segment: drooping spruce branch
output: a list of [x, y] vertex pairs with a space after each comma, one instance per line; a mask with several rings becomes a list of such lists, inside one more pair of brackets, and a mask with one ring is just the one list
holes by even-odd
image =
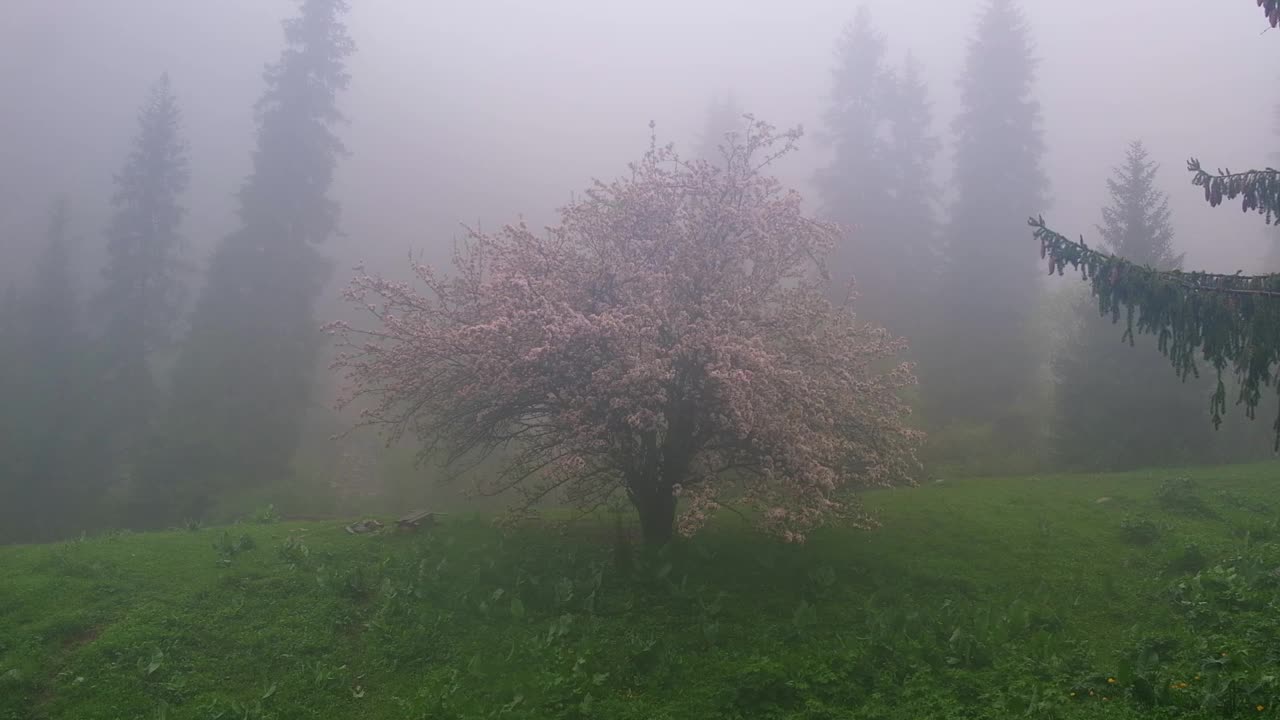
[[1280, 0], [1257, 0], [1257, 4], [1262, 7], [1270, 24], [1274, 28], [1280, 25]]
[[1280, 223], [1280, 171], [1272, 168], [1235, 173], [1220, 168], [1215, 175], [1205, 171], [1197, 159], [1188, 160], [1188, 169], [1193, 175], [1192, 185], [1204, 188], [1205, 199], [1215, 208], [1225, 200], [1234, 200], [1240, 197], [1244, 213], [1255, 211], [1265, 216], [1267, 224]]
[[[1230, 369], [1240, 386], [1237, 403], [1245, 405], [1247, 415], [1253, 419], [1263, 389], [1276, 379], [1272, 369], [1280, 362], [1280, 274], [1253, 276], [1157, 270], [1088, 247], [1084, 240], [1073, 241], [1047, 227], [1041, 216], [1029, 220], [1051, 272], [1062, 275], [1067, 264], [1080, 271], [1098, 301], [1099, 310], [1118, 322], [1122, 308], [1126, 317], [1125, 339], [1132, 344], [1135, 332], [1156, 335], [1160, 351], [1167, 356], [1182, 379], [1197, 374], [1196, 353], [1217, 370], [1218, 382], [1211, 403], [1211, 415], [1217, 428], [1227, 405], [1223, 373]], [[1235, 173], [1220, 169], [1216, 174], [1205, 171], [1196, 158], [1187, 161], [1193, 184], [1204, 189], [1205, 199], [1215, 208], [1225, 200], [1240, 200], [1243, 211], [1261, 213], [1268, 224], [1280, 224], [1280, 170], [1272, 168]], [[1257, 0], [1272, 28], [1280, 27], [1280, 0]], [[1280, 451], [1280, 412], [1274, 425], [1276, 450]]]
[[[1209, 408], [1216, 428], [1220, 424], [1227, 405], [1224, 375], [1231, 371], [1240, 385], [1236, 404], [1244, 404], [1247, 416], [1253, 418], [1264, 388], [1272, 385], [1274, 367], [1280, 360], [1280, 275], [1249, 276], [1177, 271], [1159, 271], [1089, 247], [1082, 238], [1076, 242], [1048, 228], [1041, 216], [1029, 219], [1051, 273], [1063, 274], [1068, 265], [1080, 271], [1098, 301], [1099, 312], [1118, 322], [1123, 311], [1126, 321], [1125, 339], [1132, 344], [1135, 333], [1155, 335], [1159, 348], [1182, 379], [1198, 375], [1197, 354], [1217, 371], [1218, 383]], [[1280, 415], [1275, 421], [1276, 448], [1280, 450]]]

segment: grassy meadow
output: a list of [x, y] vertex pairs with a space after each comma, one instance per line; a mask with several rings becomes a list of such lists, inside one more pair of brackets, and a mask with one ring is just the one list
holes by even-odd
[[450, 516], [434, 531], [350, 535], [340, 522], [281, 522], [265, 515], [233, 525], [144, 534], [122, 533], [55, 544], [0, 548], [0, 719], [307, 718], [806, 718], [1179, 718], [1274, 717], [1280, 710], [1280, 463], [1121, 474], [968, 479], [873, 493], [866, 498], [884, 525], [873, 531], [826, 530], [801, 547], [780, 544], [726, 520], [689, 542], [652, 554], [620, 539], [609, 517], [561, 530], [537, 523], [503, 533], [481, 516]]

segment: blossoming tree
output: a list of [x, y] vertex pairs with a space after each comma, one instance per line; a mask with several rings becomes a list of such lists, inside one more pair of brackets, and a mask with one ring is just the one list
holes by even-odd
[[748, 509], [763, 527], [792, 542], [833, 518], [868, 524], [854, 493], [860, 488], [910, 480], [920, 435], [908, 427], [900, 389], [914, 382], [910, 367], [892, 360], [904, 344], [826, 300], [822, 260], [839, 234], [836, 227], [806, 217], [799, 197], [762, 172], [771, 161], [793, 149], [800, 131], [781, 133], [751, 118], [743, 137], [728, 136], [722, 162], [686, 161], [656, 141], [623, 179], [595, 185], [561, 212], [560, 224], [539, 235], [521, 223], [491, 235], [472, 232], [455, 254], [452, 274], [415, 263], [416, 283], [396, 282], [360, 271], [346, 291], [347, 298], [367, 310], [373, 322], [364, 328], [340, 322], [330, 326], [342, 348], [335, 365], [350, 381], [345, 402], [362, 402], [361, 423], [383, 427], [391, 441], [409, 433], [423, 442], [422, 458], [444, 455], [451, 462], [501, 455], [503, 468], [478, 487], [485, 494], [511, 492], [520, 498], [515, 510], [529, 510], [545, 500], [566, 501], [586, 511], [624, 497], [637, 509], [645, 542], [664, 543], [677, 531], [691, 535], [721, 507]]

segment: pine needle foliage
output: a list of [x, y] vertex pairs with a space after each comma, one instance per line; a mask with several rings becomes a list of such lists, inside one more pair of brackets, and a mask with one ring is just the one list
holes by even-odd
[[[1161, 271], [1088, 246], [1082, 237], [1076, 242], [1050, 229], [1041, 216], [1029, 219], [1051, 273], [1063, 274], [1067, 265], [1079, 271], [1097, 300], [1100, 313], [1111, 315], [1114, 322], [1125, 316], [1125, 339], [1132, 343], [1135, 332], [1156, 336], [1159, 348], [1182, 378], [1199, 376], [1198, 357], [1217, 372], [1217, 386], [1209, 408], [1215, 425], [1219, 427], [1227, 408], [1226, 375], [1231, 372], [1238, 382], [1237, 404], [1244, 405], [1247, 416], [1253, 418], [1263, 392], [1275, 382], [1274, 368], [1280, 360], [1280, 274], [1252, 275], [1173, 270]], [[1194, 158], [1188, 164], [1195, 184], [1205, 188], [1207, 201], [1216, 206], [1224, 200], [1241, 199], [1243, 210], [1261, 212], [1269, 223], [1276, 223], [1280, 202], [1279, 183], [1276, 170], [1208, 174]], [[1280, 450], [1280, 415], [1275, 422], [1275, 447]]]
[[[1265, 388], [1280, 390], [1273, 368], [1280, 362], [1280, 274], [1245, 275], [1156, 269], [1089, 247], [1082, 237], [1076, 242], [1050, 229], [1041, 216], [1028, 219], [1050, 272], [1062, 275], [1068, 265], [1079, 271], [1098, 301], [1099, 311], [1118, 323], [1122, 310], [1126, 319], [1124, 338], [1132, 344], [1134, 332], [1155, 335], [1160, 349], [1183, 379], [1198, 375], [1197, 354], [1217, 372], [1217, 385], [1209, 407], [1215, 427], [1220, 427], [1227, 406], [1226, 373], [1234, 374], [1239, 388], [1236, 403], [1244, 406], [1247, 417], [1253, 419]], [[1280, 224], [1280, 170], [1270, 168], [1234, 173], [1224, 168], [1210, 174], [1195, 157], [1187, 163], [1193, 185], [1203, 188], [1206, 201], [1214, 208], [1226, 201], [1240, 201], [1242, 211], [1260, 213], [1267, 224]], [[1280, 26], [1280, 0], [1257, 0], [1272, 28]], [[1280, 411], [1274, 423], [1274, 449], [1280, 452]]]

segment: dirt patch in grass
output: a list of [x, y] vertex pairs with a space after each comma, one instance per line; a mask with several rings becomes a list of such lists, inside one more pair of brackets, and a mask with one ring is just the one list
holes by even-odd
[[87, 645], [95, 641], [105, 629], [106, 625], [94, 625], [71, 634], [62, 639], [62, 646], [64, 650], [70, 651], [78, 649]]

